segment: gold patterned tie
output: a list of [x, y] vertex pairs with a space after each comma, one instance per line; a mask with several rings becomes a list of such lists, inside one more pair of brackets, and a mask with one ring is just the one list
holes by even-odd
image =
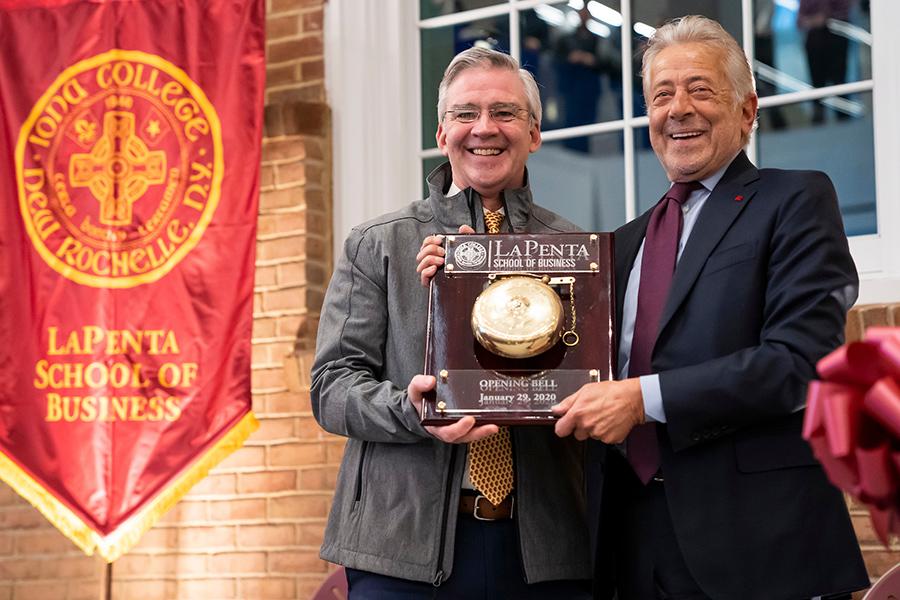
[[500, 233], [500, 227], [504, 218], [504, 213], [499, 211], [494, 211], [484, 210], [484, 216], [485, 226], [487, 233], [492, 234]]
[[[513, 471], [512, 448], [509, 427], [501, 426], [496, 434], [469, 444], [469, 472], [472, 483], [494, 506], [498, 505], [512, 492], [514, 479]], [[485, 227], [488, 233], [499, 233], [504, 216], [502, 212], [484, 210]]]

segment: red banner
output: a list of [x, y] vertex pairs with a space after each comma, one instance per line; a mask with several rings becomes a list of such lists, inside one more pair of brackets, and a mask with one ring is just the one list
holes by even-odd
[[0, 147], [0, 288], [0, 476], [88, 554], [96, 550], [110, 562], [128, 550], [155, 521], [227, 454], [239, 447], [257, 425], [250, 410], [250, 346], [264, 74], [264, 13], [262, 0], [197, 1], [153, 0], [0, 0]]

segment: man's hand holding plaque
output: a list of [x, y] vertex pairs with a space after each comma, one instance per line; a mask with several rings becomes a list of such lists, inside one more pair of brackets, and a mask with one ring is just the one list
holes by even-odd
[[[446, 443], [455, 443], [459, 444], [473, 442], [490, 436], [498, 432], [498, 426], [490, 424], [476, 425], [475, 417], [467, 416], [454, 422], [438, 426], [425, 426], [426, 430], [435, 437]], [[414, 406], [421, 406], [424, 393], [434, 390], [435, 380], [434, 376], [420, 375], [415, 375], [407, 388], [407, 395]]]

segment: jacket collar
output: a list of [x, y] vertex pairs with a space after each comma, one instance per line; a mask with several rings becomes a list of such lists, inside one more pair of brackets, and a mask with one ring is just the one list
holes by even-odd
[[[477, 231], [481, 232], [485, 230], [480, 196], [473, 188], [467, 188], [451, 196], [445, 196], [445, 191], [449, 190], [452, 179], [451, 163], [446, 162], [430, 173], [426, 179], [429, 190], [429, 203], [438, 222], [447, 230], [454, 231], [462, 224], [471, 225]], [[513, 232], [526, 230], [533, 208], [533, 202], [526, 168], [525, 177], [525, 184], [522, 188], [508, 189], [501, 192], [508, 222], [512, 227]]]
[[[730, 164], [707, 200], [679, 261], [661, 319], [659, 332], [664, 328], [688, 294], [707, 259], [731, 224], [750, 202], [757, 189], [758, 171], [742, 150]], [[621, 323], [626, 283], [638, 251], [643, 240], [652, 210], [652, 207], [632, 222], [634, 227], [627, 225], [616, 232], [616, 291], [617, 323]]]

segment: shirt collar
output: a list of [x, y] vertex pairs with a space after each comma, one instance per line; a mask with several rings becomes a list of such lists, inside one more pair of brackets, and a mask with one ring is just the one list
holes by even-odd
[[727, 169], [731, 164], [740, 152], [740, 149], [731, 160], [726, 162], [723, 166], [708, 177], [698, 182], [704, 187], [706, 191], [711, 192], [716, 186], [724, 175]]
[[[454, 196], [462, 191], [455, 183], [451, 181], [451, 184], [449, 189], [445, 195], [445, 197], [450, 197]], [[502, 205], [498, 210], [492, 212], [498, 212], [505, 215], [505, 210]]]

